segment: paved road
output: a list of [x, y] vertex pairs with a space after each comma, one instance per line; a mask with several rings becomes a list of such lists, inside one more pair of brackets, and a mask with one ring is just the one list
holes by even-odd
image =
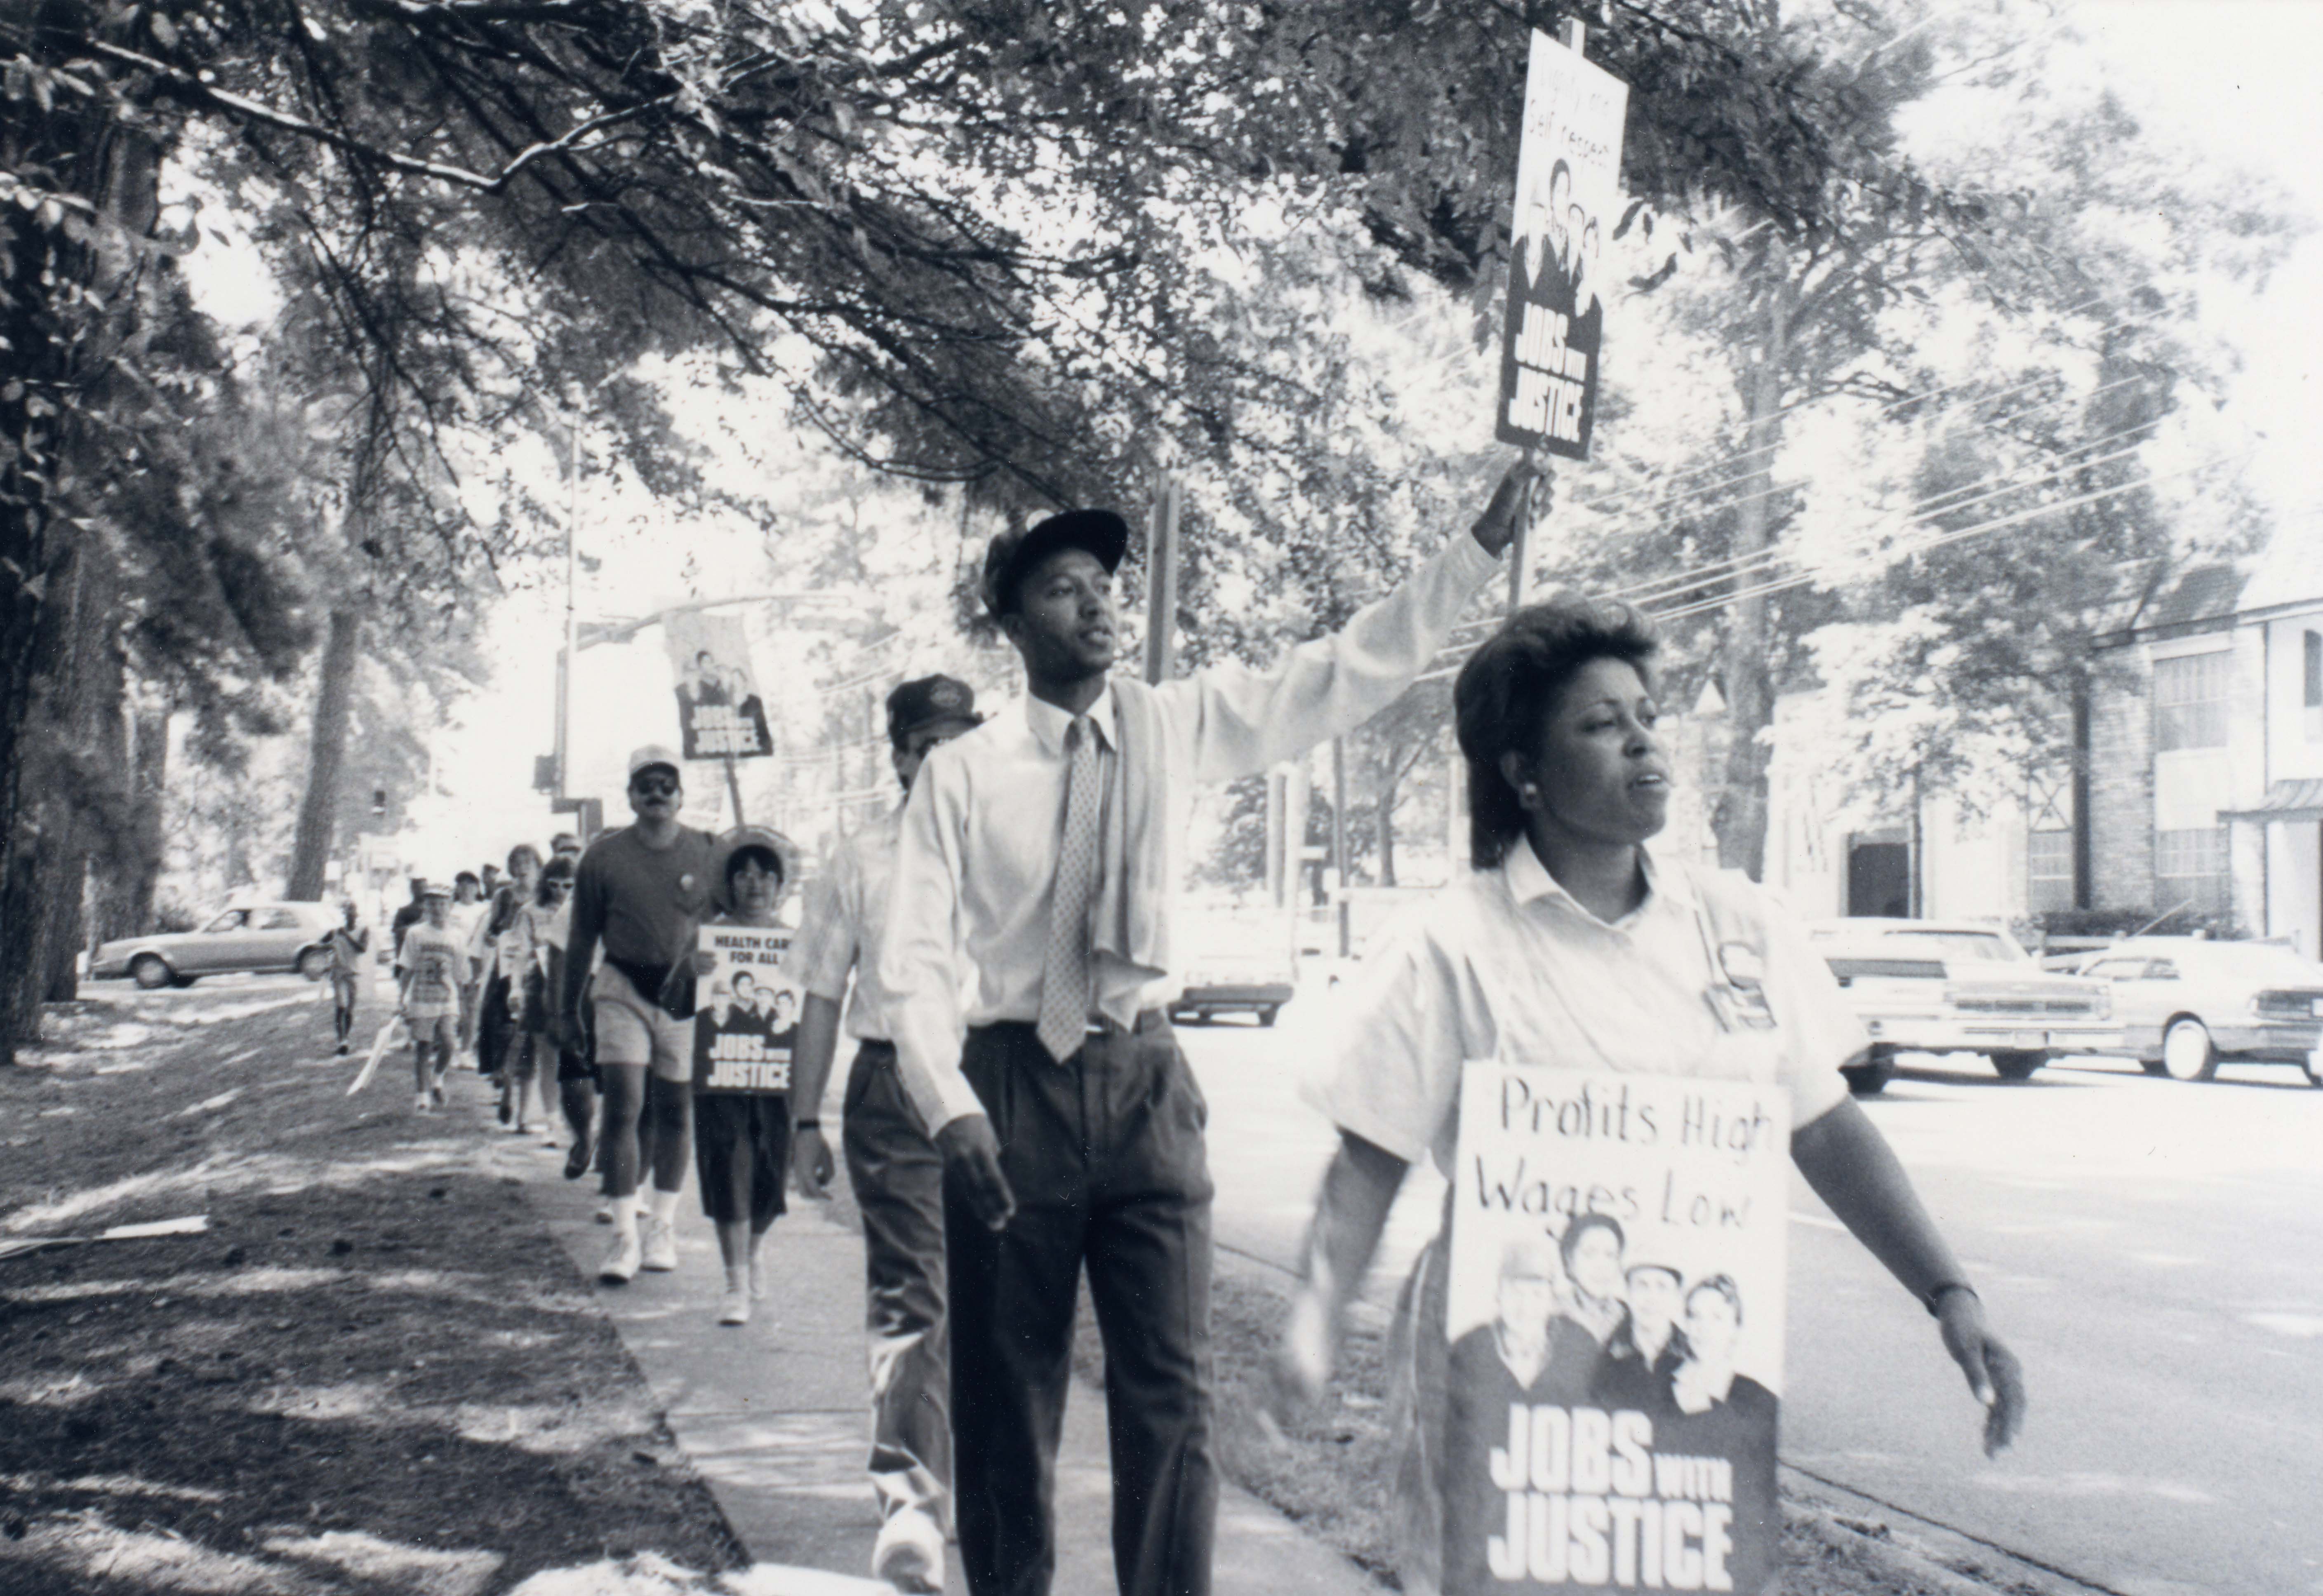
[[[2190, 1086], [2153, 1079], [2112, 1060], [2052, 1068], [2021, 1087], [1923, 1057], [1868, 1109], [1901, 1153], [2031, 1370], [2034, 1405], [2026, 1438], [1998, 1463], [1987, 1463], [1975, 1442], [1978, 1415], [1925, 1318], [1798, 1183], [1794, 1191], [1794, 1286], [1785, 1453], [1795, 1465], [2126, 1596], [2323, 1596], [2323, 1095], [2290, 1070], [2227, 1069], [2217, 1084]], [[1286, 1010], [1274, 1032], [1228, 1023], [1182, 1032], [1209, 1100], [1221, 1244], [1279, 1263], [1293, 1260], [1332, 1133], [1297, 1096], [1299, 1073], [1320, 1049], [1318, 1004], [1311, 995]], [[1443, 1188], [1432, 1176], [1411, 1180], [1397, 1208], [1373, 1299], [1391, 1299], [1404, 1262], [1432, 1231]]]

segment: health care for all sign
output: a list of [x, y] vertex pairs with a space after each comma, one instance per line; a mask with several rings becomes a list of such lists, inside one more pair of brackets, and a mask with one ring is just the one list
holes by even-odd
[[698, 976], [692, 1079], [697, 1091], [787, 1094], [803, 994], [780, 968], [791, 934], [782, 928], [711, 925], [698, 931], [697, 948], [710, 958], [710, 973]]
[[1619, 172], [1628, 90], [1624, 84], [1536, 30], [1531, 35], [1518, 175], [1496, 436], [1505, 441], [1577, 460], [1588, 456], [1598, 389], [1609, 280], [1601, 280], [1602, 252], [1620, 216]]
[[683, 610], [665, 618], [665, 637], [675, 674], [683, 755], [688, 760], [768, 757], [773, 753], [767, 715], [754, 676], [743, 628], [738, 618]]
[[1464, 1071], [1454, 1187], [1447, 1299], [1448, 1380], [1442, 1470], [1445, 1596], [1612, 1589], [1760, 1592], [1776, 1574], [1779, 1546], [1775, 1453], [1784, 1339], [1789, 1101], [1782, 1085], [1474, 1062]]

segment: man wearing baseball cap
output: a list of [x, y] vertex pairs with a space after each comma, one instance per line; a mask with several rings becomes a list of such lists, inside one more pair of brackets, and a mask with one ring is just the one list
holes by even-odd
[[[580, 1014], [584, 993], [592, 1003], [596, 1059], [602, 1083], [602, 1165], [616, 1231], [614, 1245], [598, 1272], [608, 1283], [627, 1283], [639, 1269], [675, 1270], [674, 1217], [690, 1158], [693, 954], [695, 931], [710, 906], [715, 881], [712, 835], [679, 822], [684, 799], [679, 756], [666, 747], [647, 744], [629, 756], [628, 797], [636, 823], [601, 835], [583, 854], [577, 867], [560, 1004], [561, 1047], [583, 1033]], [[642, 1226], [638, 1201], [641, 1160], [649, 1156], [653, 1180]], [[602, 963], [592, 973], [592, 959], [601, 949]]]
[[1119, 640], [1112, 583], [1129, 541], [1126, 523], [1108, 510], [1073, 510], [995, 537], [986, 559], [984, 601], [1024, 661], [1024, 706], [928, 757], [904, 813], [879, 973], [904, 1079], [944, 1156], [956, 1483], [961, 1557], [976, 1596], [1039, 1596], [1053, 1576], [1053, 1460], [1068, 1386], [1076, 1279], [1085, 1268], [1106, 1348], [1119, 1587], [1134, 1596], [1207, 1596], [1218, 1489], [1211, 1453], [1211, 1188], [1202, 1133], [1207, 1109], [1165, 1018], [1174, 985], [1170, 920], [1194, 785], [1253, 775], [1362, 723], [1395, 699], [1430, 662], [1470, 598], [1494, 574], [1537, 472], [1522, 463], [1510, 469], [1481, 519], [1336, 635], [1299, 645], [1268, 673], [1228, 664], [1157, 686], [1108, 676]]
[[[810, 891], [803, 924], [790, 954], [806, 996], [792, 1063], [796, 1124], [793, 1167], [808, 1195], [820, 1195], [832, 1171], [816, 1114], [834, 1057], [843, 1001], [848, 1032], [858, 1043], [845, 1096], [844, 1150], [865, 1237], [874, 1429], [870, 1471], [883, 1524], [872, 1555], [874, 1574], [905, 1591], [942, 1590], [951, 1457], [941, 1160], [901, 1085], [877, 965], [902, 807], [846, 840]], [[927, 754], [980, 724], [968, 683], [941, 674], [903, 683], [886, 700], [893, 767], [906, 795]]]

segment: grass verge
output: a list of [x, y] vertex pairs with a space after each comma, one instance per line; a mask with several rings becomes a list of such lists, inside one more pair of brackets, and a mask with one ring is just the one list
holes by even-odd
[[59, 1042], [0, 1078], [0, 1236], [85, 1234], [112, 1224], [207, 1213], [208, 1234], [32, 1252], [0, 1261], [0, 1585], [16, 1596], [96, 1596], [155, 1590], [493, 1593], [542, 1571], [649, 1553], [693, 1570], [739, 1567], [744, 1553], [656, 1415], [637, 1370], [512, 1181], [483, 1171], [475, 1138], [409, 1112], [406, 1067], [391, 1057], [363, 1098], [344, 1097], [349, 1068], [324, 1058], [329, 1015], [317, 987], [222, 985], [78, 1005], [58, 1016]]

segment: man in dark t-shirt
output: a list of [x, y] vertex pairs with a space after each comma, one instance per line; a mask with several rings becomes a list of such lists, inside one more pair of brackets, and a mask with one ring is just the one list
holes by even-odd
[[[651, 744], [630, 754], [628, 794], [637, 822], [600, 838], [583, 856], [577, 869], [560, 1013], [568, 1034], [580, 1035], [579, 1012], [584, 993], [593, 1002], [595, 1057], [603, 1085], [602, 1129], [606, 1194], [611, 1200], [617, 1237], [599, 1276], [609, 1283], [626, 1283], [638, 1269], [673, 1270], [676, 1258], [672, 1225], [691, 1154], [692, 959], [698, 928], [711, 906], [714, 841], [710, 834], [679, 823], [684, 793], [678, 757], [667, 748]], [[638, 1198], [640, 1162], [649, 1158], [654, 1179], [641, 1225]], [[592, 959], [601, 949], [603, 964], [592, 974]]]

